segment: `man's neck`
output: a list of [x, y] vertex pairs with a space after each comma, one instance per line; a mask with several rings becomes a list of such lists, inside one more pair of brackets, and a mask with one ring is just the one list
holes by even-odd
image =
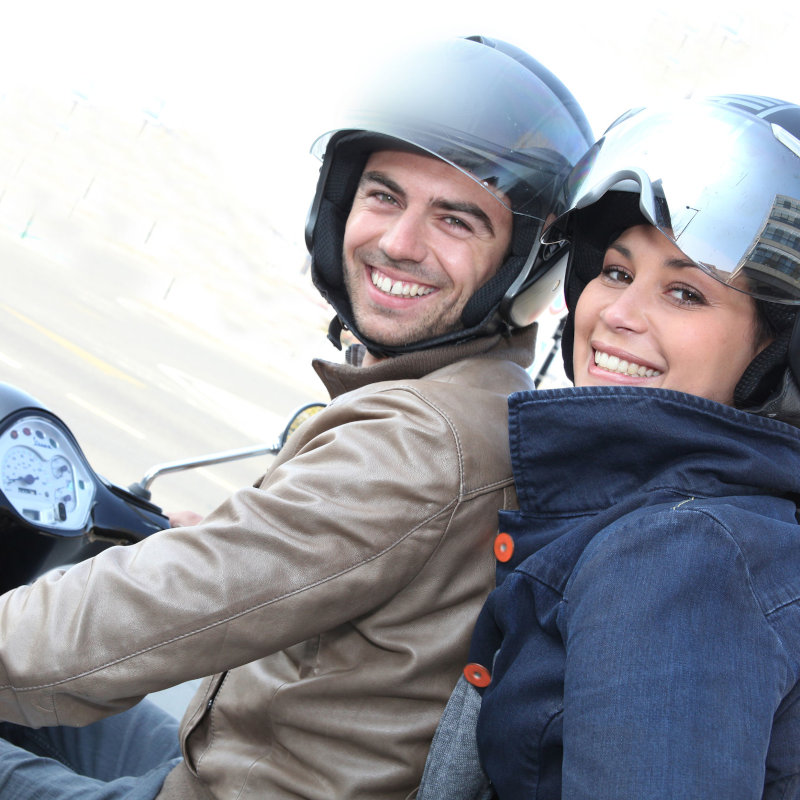
[[360, 366], [364, 367], [368, 367], [380, 363], [380, 361], [384, 360], [383, 358], [379, 358], [375, 356], [367, 350], [365, 352]]

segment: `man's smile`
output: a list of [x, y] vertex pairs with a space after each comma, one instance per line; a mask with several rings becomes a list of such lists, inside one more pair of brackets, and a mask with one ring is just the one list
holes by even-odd
[[413, 297], [424, 296], [436, 291], [435, 287], [425, 285], [414, 282], [410, 282], [394, 280], [384, 273], [373, 267], [369, 267], [371, 280], [374, 286], [384, 293], [392, 296]]

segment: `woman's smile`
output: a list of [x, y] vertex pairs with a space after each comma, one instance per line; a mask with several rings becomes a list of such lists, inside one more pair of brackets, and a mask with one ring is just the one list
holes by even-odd
[[731, 405], [736, 384], [752, 359], [768, 342], [757, 341], [756, 307], [752, 298], [713, 279], [690, 261], [671, 240], [653, 226], [643, 224], [626, 229], [606, 250], [600, 274], [589, 282], [576, 303], [573, 360], [575, 385], [638, 385], [675, 389]]

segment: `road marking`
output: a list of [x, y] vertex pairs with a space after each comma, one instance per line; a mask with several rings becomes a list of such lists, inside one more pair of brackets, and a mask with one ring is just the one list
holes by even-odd
[[11, 358], [0, 353], [0, 362], [9, 367], [16, 369], [20, 369], [21, 367], [20, 363]]
[[142, 433], [113, 416], [90, 404], [81, 398], [74, 394], [68, 392], [67, 398], [91, 413], [100, 418], [117, 427], [135, 438], [142, 440], [146, 438]]
[[[242, 488], [242, 485], [235, 484], [216, 475], [211, 471], [213, 468], [206, 467], [204, 468], [198, 468], [196, 473], [232, 494]], [[259, 471], [255, 470], [254, 473]]]
[[177, 368], [160, 362], [156, 367], [180, 389], [183, 400], [246, 434], [254, 443], [274, 441], [285, 425], [285, 418], [230, 391], [205, 381]]
[[108, 375], [130, 383], [141, 388], [145, 388], [146, 384], [132, 377], [123, 371], [100, 359], [66, 339], [10, 307], [0, 303], [0, 308], [14, 316], [54, 342], [81, 358]]

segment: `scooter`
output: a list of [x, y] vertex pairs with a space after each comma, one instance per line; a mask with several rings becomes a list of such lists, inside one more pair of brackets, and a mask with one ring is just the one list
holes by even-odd
[[293, 414], [275, 443], [228, 451], [156, 465], [139, 481], [124, 489], [94, 471], [67, 425], [56, 415], [26, 392], [8, 384], [0, 383], [0, 593], [32, 581], [50, 570], [67, 567], [114, 545], [130, 545], [169, 526], [169, 521], [158, 506], [150, 502], [150, 486], [157, 477], [166, 473], [256, 456], [278, 453], [294, 430], [309, 416], [325, 406], [319, 403], [306, 404]]

